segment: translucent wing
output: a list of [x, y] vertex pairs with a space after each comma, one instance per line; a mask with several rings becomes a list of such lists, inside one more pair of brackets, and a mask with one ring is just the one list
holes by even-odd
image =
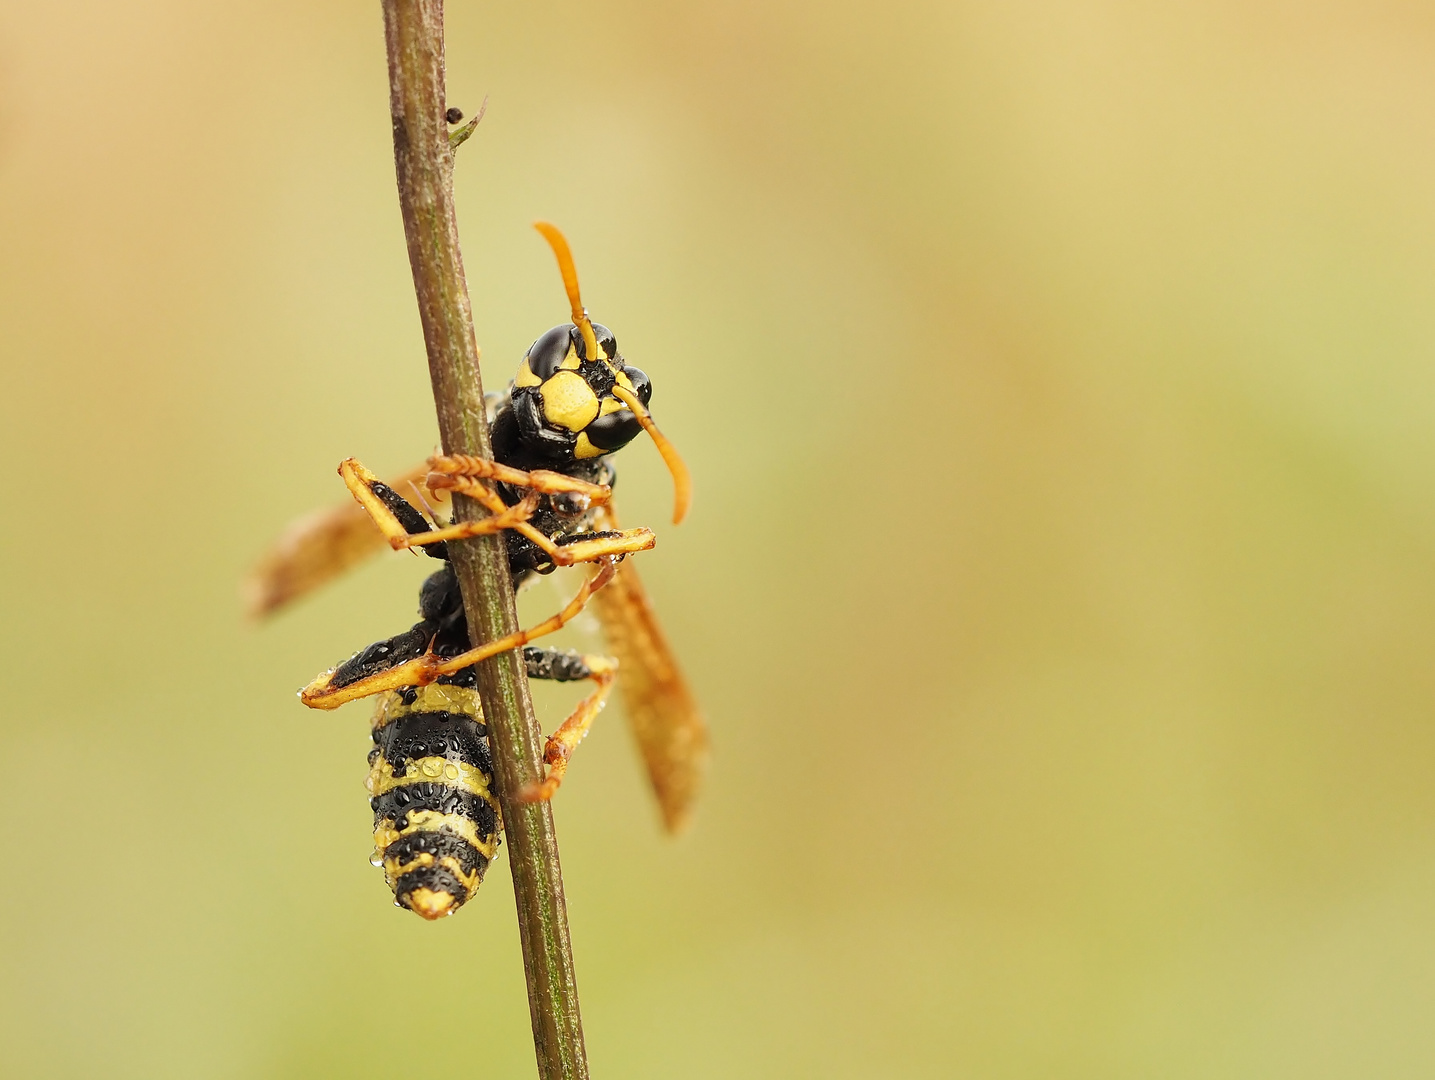
[[[630, 726], [645, 764], [667, 829], [675, 833], [685, 827], [697, 795], [708, 756], [708, 728], [659, 624], [631, 557], [619, 565], [615, 578], [589, 601], [596, 607], [609, 647], [620, 662], [617, 682], [625, 704]], [[603, 514], [602, 528], [618, 528], [610, 511]]]
[[[247, 613], [253, 617], [264, 617], [381, 551], [388, 550], [388, 543], [358, 502], [351, 499], [340, 505], [314, 512], [294, 522], [267, 551], [243, 583], [242, 592]], [[427, 475], [428, 465], [423, 465], [391, 481], [388, 485], [405, 496]], [[437, 510], [447, 505], [447, 492], [439, 491], [427, 497]]]

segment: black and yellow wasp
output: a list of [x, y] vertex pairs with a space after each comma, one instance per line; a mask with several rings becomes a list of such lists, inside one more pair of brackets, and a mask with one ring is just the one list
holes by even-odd
[[[397, 903], [430, 920], [452, 913], [473, 895], [496, 851], [501, 824], [490, 750], [472, 665], [507, 649], [522, 648], [529, 677], [595, 683], [594, 690], [546, 741], [546, 777], [519, 797], [548, 800], [560, 785], [571, 755], [607, 699], [619, 668], [629, 718], [668, 829], [680, 829], [691, 810], [707, 749], [706, 727], [630, 563], [620, 560], [655, 544], [651, 529], [620, 530], [612, 509], [613, 455], [645, 429], [655, 441], [675, 480], [675, 525], [685, 514], [691, 491], [686, 467], [647, 413], [653, 385], [645, 373], [625, 362], [609, 329], [590, 321], [582, 305], [569, 246], [554, 226], [537, 223], [558, 259], [573, 319], [546, 332], [529, 348], [508, 391], [488, 396], [494, 461], [456, 455], [431, 457], [424, 467], [386, 484], [351, 458], [338, 471], [356, 502], [297, 521], [275, 544], [246, 584], [251, 613], [268, 614], [383, 547], [415, 548], [446, 563], [421, 586], [419, 622], [404, 633], [372, 645], [312, 681], [299, 695], [306, 706], [324, 709], [376, 694], [368, 786], [374, 815], [375, 863], [382, 866]], [[592, 564], [594, 571], [563, 610], [537, 626], [476, 649], [472, 648], [456, 577], [447, 563], [447, 540], [502, 531], [515, 588], [562, 565]], [[528, 642], [569, 622], [592, 598], [614, 658], [534, 647]], [[453, 491], [475, 498], [490, 511], [484, 521], [439, 524]]]

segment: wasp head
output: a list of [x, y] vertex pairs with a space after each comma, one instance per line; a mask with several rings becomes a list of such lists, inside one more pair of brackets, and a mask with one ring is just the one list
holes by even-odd
[[610, 330], [600, 324], [591, 324], [598, 355], [590, 358], [580, 327], [567, 322], [548, 331], [532, 344], [516, 374], [513, 405], [522, 434], [529, 443], [542, 445], [552, 454], [586, 460], [621, 449], [642, 431], [640, 419], [621, 398], [633, 396], [645, 407], [651, 398], [651, 384], [645, 372], [625, 364]]

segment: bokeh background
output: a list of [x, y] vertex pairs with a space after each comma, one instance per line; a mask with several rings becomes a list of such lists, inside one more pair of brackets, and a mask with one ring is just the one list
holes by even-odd
[[[566, 312], [551, 258], [528, 222], [557, 220], [573, 240], [589, 306], [656, 382], [655, 411], [698, 478], [690, 523], [665, 528], [671, 487], [651, 446], [622, 456], [624, 518], [663, 527], [642, 569], [714, 727], [715, 754], [699, 820], [676, 844], [661, 836], [616, 706], [584, 746], [557, 805], [592, 1069], [604, 1077], [1429, 1077], [1435, 1070], [1435, 366], [1435, 14], [1410, 0], [817, 4], [813, 1], [453, 3], [448, 16], [451, 102], [489, 115], [457, 163], [460, 219], [489, 387], [510, 379], [527, 344]], [[350, 454], [387, 473], [420, 461], [437, 438], [395, 196], [378, 3], [90, 2], [0, 5], [0, 446], [10, 485], [0, 520], [7, 846], [0, 878], [0, 1034], [7, 1077], [531, 1076], [532, 1051], [506, 861], [460, 917], [431, 926], [397, 910], [368, 858], [367, 706], [310, 714], [292, 696], [317, 670], [410, 623], [425, 560], [392, 555], [257, 629], [242, 623], [236, 582], [294, 515], [344, 498], [334, 465]], [[571, 581], [524, 596], [530, 617], [554, 605]], [[575, 695], [542, 689], [539, 705], [554, 723]]]

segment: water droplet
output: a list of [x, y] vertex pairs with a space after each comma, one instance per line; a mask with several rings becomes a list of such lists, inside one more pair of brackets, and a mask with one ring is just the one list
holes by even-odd
[[384, 861], [382, 853], [376, 849], [371, 854], [369, 858], [370, 864], [375, 867], [381, 867]]
[[449, 780], [457, 780], [459, 776], [459, 771], [456, 765], [452, 763], [447, 763], [443, 769], [444, 776]]
[[422, 769], [425, 775], [431, 777], [437, 777], [441, 775], [446, 771], [443, 765], [437, 761], [431, 759], [423, 762]]

